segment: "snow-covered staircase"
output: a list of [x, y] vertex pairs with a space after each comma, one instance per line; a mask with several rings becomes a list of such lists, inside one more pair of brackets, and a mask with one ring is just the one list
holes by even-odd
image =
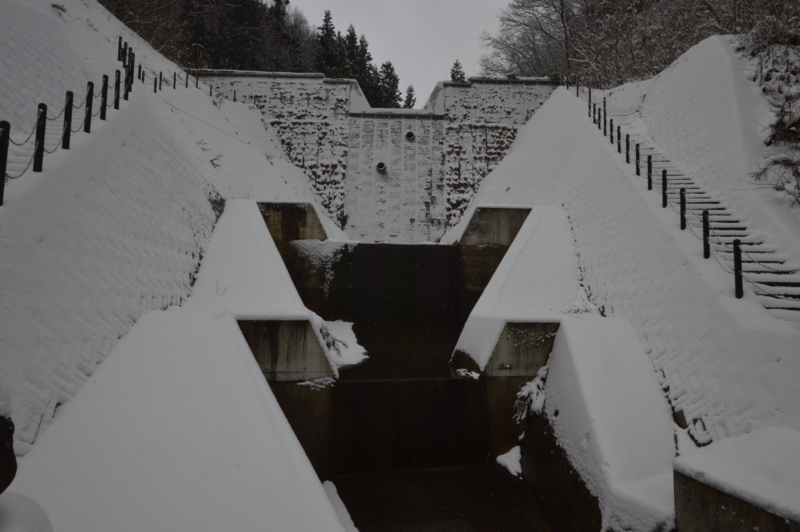
[[[740, 239], [742, 254], [742, 275], [745, 285], [749, 287], [765, 308], [775, 317], [800, 322], [800, 267], [795, 259], [783, 253], [766, 237], [756, 232], [740, 220], [724, 202], [707, 191], [705, 187], [662, 153], [656, 143], [649, 135], [643, 121], [631, 112], [610, 102], [605, 102], [606, 114], [606, 141], [610, 143], [610, 124], [613, 119], [613, 141], [621, 158], [626, 158], [626, 135], [630, 135], [630, 164], [635, 165], [635, 146], [639, 143], [641, 179], [647, 180], [647, 157], [652, 157], [653, 194], [661, 195], [663, 170], [666, 170], [668, 205], [679, 214], [680, 190], [685, 188], [687, 227], [698, 239], [702, 240], [702, 211], [707, 210], [709, 214], [710, 240], [712, 255], [724, 271], [734, 274], [733, 242]], [[602, 135], [604, 130], [603, 101], [593, 103], [599, 106], [598, 122], [590, 117], [591, 127], [598, 128], [598, 133]], [[618, 125], [621, 131], [621, 140], [617, 134]], [[581, 96], [586, 103], [586, 94], [582, 92]]]

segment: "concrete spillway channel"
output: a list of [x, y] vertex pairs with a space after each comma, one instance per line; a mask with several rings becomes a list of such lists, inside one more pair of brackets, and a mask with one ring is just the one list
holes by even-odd
[[316, 261], [308, 246], [323, 246], [324, 234], [312, 206], [296, 204], [260, 204], [261, 211], [304, 304], [327, 321], [342, 320], [354, 323], [353, 330], [370, 357], [360, 365], [342, 368], [334, 386], [320, 387], [298, 386], [298, 381], [317, 375], [311, 361], [302, 377], [279, 369], [273, 353], [315, 341], [303, 324], [240, 322], [244, 335], [260, 362], [271, 387], [321, 480], [332, 480], [360, 532], [398, 530], [547, 530], [528, 486], [497, 465], [494, 458], [516, 445], [521, 429], [512, 421], [515, 394], [532, 376], [470, 378], [459, 375], [450, 361], [463, 325], [529, 212], [524, 209], [480, 209], [459, 245], [346, 244], [340, 247], [329, 261]]

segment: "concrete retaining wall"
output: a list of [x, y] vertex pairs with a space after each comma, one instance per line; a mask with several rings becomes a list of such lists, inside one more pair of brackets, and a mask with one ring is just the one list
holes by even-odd
[[[289, 75], [282, 73], [263, 73], [192, 70], [224, 97], [252, 104], [262, 111], [264, 123], [274, 128], [291, 162], [304, 169], [327, 213], [350, 233], [351, 238], [369, 242], [381, 241], [403, 243], [437, 241], [449, 227], [458, 222], [482, 180], [506, 155], [519, 130], [555, 89], [555, 85], [547, 80], [496, 80], [474, 79], [467, 83], [439, 83], [424, 110], [371, 109], [355, 80], [325, 79], [318, 74]], [[386, 174], [375, 170], [378, 161], [387, 164]], [[414, 141], [406, 138], [408, 132], [414, 133]]]
[[800, 532], [800, 523], [781, 517], [699, 481], [675, 471], [674, 476], [675, 504], [677, 527], [680, 532]]

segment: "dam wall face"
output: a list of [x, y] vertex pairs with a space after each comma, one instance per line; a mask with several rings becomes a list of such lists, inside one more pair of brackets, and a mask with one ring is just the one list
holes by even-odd
[[494, 169], [508, 152], [520, 127], [525, 124], [556, 88], [552, 81], [539, 79], [494, 79], [474, 78], [465, 83], [439, 82], [424, 109], [372, 109], [355, 80], [327, 79], [320, 74], [300, 74], [205, 70], [192, 72], [212, 86], [212, 90], [223, 97], [252, 105], [260, 111], [265, 125], [273, 129], [280, 140], [290, 162], [304, 170], [320, 203], [328, 215], [355, 240], [366, 242], [417, 243], [438, 241], [448, 228], [458, 223], [484, 177]]

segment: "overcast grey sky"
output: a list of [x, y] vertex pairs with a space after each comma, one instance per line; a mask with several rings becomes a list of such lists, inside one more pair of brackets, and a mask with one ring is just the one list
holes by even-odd
[[460, 60], [468, 77], [479, 74], [478, 59], [484, 51], [480, 45], [479, 36], [483, 30], [494, 32], [497, 28], [497, 13], [508, 4], [507, 0], [292, 0], [290, 5], [298, 7], [314, 27], [321, 26], [324, 10], [330, 9], [336, 29], [344, 34], [350, 24], [354, 25], [357, 33], [366, 35], [374, 63], [378, 66], [387, 60], [392, 61], [400, 78], [400, 87], [403, 92], [409, 84], [413, 84], [417, 95], [417, 107], [423, 106], [438, 80], [448, 79], [450, 68], [456, 59]]

